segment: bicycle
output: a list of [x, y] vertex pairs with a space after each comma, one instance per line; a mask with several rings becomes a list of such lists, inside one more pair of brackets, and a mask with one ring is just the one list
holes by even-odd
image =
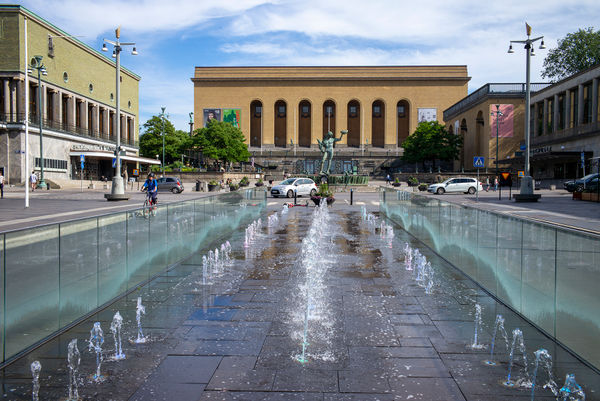
[[146, 194], [145, 200], [143, 206], [142, 211], [144, 218], [148, 218], [150, 215], [155, 216], [156, 214], [156, 203], [152, 202], [152, 195], [150, 191], [145, 190]]

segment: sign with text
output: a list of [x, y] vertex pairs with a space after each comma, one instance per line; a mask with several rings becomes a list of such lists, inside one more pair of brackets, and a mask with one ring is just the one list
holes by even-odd
[[418, 108], [418, 123], [422, 122], [437, 121], [437, 109], [435, 108]]
[[502, 114], [499, 116], [496, 115], [496, 105], [492, 104], [490, 107], [491, 116], [490, 117], [490, 137], [496, 137], [498, 131], [498, 137], [513, 137], [514, 127], [513, 128], [514, 118], [514, 104], [501, 104], [499, 109]]

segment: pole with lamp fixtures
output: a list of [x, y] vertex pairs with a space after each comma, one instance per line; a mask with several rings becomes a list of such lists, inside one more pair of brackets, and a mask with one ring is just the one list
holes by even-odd
[[123, 179], [121, 176], [121, 159], [120, 154], [121, 150], [120, 139], [120, 127], [121, 123], [120, 114], [120, 54], [122, 50], [122, 46], [133, 46], [132, 55], [138, 55], [134, 42], [120, 42], [120, 27], [115, 30], [116, 41], [105, 39], [103, 39], [103, 44], [102, 51], [107, 52], [108, 50], [106, 44], [110, 44], [114, 46], [112, 57], [116, 59], [116, 114], [117, 118], [116, 127], [116, 147], [115, 154], [116, 158], [115, 173], [112, 180], [111, 194], [105, 194], [105, 198], [110, 201], [123, 200], [130, 199], [125, 195], [124, 188]]
[[159, 116], [162, 122], [161, 132], [162, 140], [162, 158], [161, 173], [164, 177], [165, 154], [165, 118], [164, 120], [165, 115], [165, 111], [166, 107], [161, 107], [161, 113]]
[[31, 63], [28, 67], [28, 73], [32, 73], [34, 69], [37, 70], [38, 80], [38, 98], [37, 103], [39, 128], [40, 144], [40, 180], [38, 184], [38, 187], [43, 189], [47, 187], [44, 178], [44, 168], [43, 145], [43, 130], [42, 107], [42, 92], [41, 75], [47, 76], [47, 71], [42, 61], [43, 57], [36, 54], [31, 61]]
[[[496, 179], [500, 180], [499, 179], [499, 162], [498, 164], [499, 156], [499, 117], [504, 115], [503, 114], [500, 110], [500, 105], [496, 103], [496, 111], [491, 111], [491, 116], [496, 116], [496, 139], [497, 137], [496, 144]], [[499, 200], [501, 200], [501, 190], [500, 188], [499, 195]]]
[[533, 179], [530, 173], [530, 57], [535, 55], [533, 43], [541, 39], [539, 49], [545, 49], [544, 40], [543, 36], [531, 38], [531, 28], [526, 22], [526, 27], [527, 39], [523, 40], [511, 40], [508, 53], [514, 53], [513, 47], [513, 43], [523, 44], [526, 51], [526, 85], [525, 108], [525, 139], [526, 143], [525, 156], [524, 176], [521, 182], [520, 194], [515, 194], [514, 197], [517, 202], [534, 202], [541, 198], [541, 195], [533, 193]]

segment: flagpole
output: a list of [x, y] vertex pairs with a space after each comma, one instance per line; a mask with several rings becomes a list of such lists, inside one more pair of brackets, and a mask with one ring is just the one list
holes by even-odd
[[25, 57], [25, 168], [25, 208], [29, 208], [29, 184], [28, 180], [29, 174], [28, 175], [29, 169], [29, 88], [28, 67], [29, 63], [28, 56], [28, 48], [27, 25], [27, 18], [25, 15], [24, 20], [24, 39], [25, 47], [24, 51]]

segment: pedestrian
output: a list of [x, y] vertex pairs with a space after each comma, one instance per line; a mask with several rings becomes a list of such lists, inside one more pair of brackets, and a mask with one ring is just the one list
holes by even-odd
[[1, 171], [0, 173], [0, 198], [3, 198], [3, 193], [4, 181], [4, 177]]
[[486, 177], [486, 186], [485, 191], [488, 192], [489, 192], [490, 184], [490, 182], [489, 177]]
[[386, 185], [390, 185], [391, 181], [391, 176], [390, 178], [389, 172], [386, 177]]
[[494, 180], [494, 191], [497, 191], [498, 189], [499, 181], [497, 175]]
[[30, 178], [31, 190], [34, 191], [37, 185], [37, 176], [35, 173], [35, 171], [32, 171]]

